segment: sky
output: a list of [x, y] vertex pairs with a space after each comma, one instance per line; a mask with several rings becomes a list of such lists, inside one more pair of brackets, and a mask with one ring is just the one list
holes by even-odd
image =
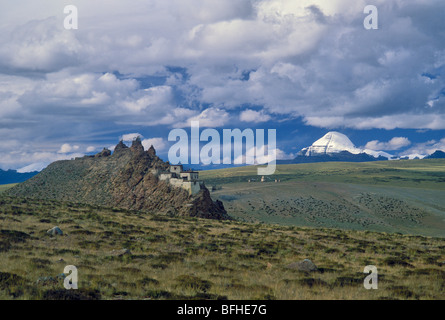
[[[154, 145], [159, 155], [166, 161], [169, 148], [168, 134], [173, 129], [190, 127], [191, 121], [199, 121], [202, 128], [227, 129], [277, 129], [277, 157], [287, 160], [331, 130], [344, 133], [359, 147], [385, 151], [395, 155], [426, 154], [445, 149], [445, 2], [437, 0], [375, 0], [371, 3], [359, 0], [131, 0], [69, 0], [18, 0], [0, 2], [0, 169], [39, 170], [54, 161], [100, 152], [104, 147], [111, 148], [121, 140], [129, 141], [137, 135], [142, 137], [144, 146]], [[378, 9], [378, 29], [364, 29], [365, 8], [370, 3]], [[63, 9], [72, 4], [78, 9], [78, 29], [65, 29], [64, 22], [68, 15]]]

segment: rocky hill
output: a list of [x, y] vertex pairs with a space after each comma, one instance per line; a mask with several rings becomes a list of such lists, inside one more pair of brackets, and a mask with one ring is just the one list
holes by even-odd
[[36, 176], [16, 186], [8, 191], [9, 195], [42, 199], [52, 199], [105, 206], [154, 212], [172, 215], [198, 217], [216, 219], [230, 219], [221, 201], [212, 201], [208, 190], [203, 184], [199, 193], [192, 196], [183, 189], [175, 187], [164, 181], [160, 181], [156, 175], [156, 171], [167, 171], [170, 165], [158, 157], [153, 146], [145, 152], [140, 140], [136, 138], [131, 147], [127, 147], [122, 141], [116, 146], [113, 153], [106, 149], [94, 156], [88, 156], [71, 160], [57, 161], [51, 164]]

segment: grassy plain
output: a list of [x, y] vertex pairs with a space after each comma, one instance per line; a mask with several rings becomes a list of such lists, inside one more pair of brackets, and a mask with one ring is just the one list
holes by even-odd
[[[112, 208], [105, 208], [68, 203], [3, 197], [0, 201], [0, 299], [282, 299], [445, 299], [445, 239], [416, 236], [323, 228], [294, 227], [226, 221], [169, 217]], [[58, 277], [66, 265], [75, 265], [79, 272], [79, 291], [66, 291]], [[379, 273], [379, 290], [366, 290], [363, 286], [364, 275], [363, 270], [366, 265], [377, 265]], [[288, 267], [293, 263], [307, 258], [317, 265], [319, 271], [307, 273]], [[45, 232], [57, 224], [65, 233], [61, 236], [50, 236]], [[115, 250], [128, 248], [131, 252], [118, 257]]]
[[233, 217], [248, 222], [262, 222], [286, 225], [344, 228], [358, 230], [368, 230], [445, 237], [445, 161], [441, 159], [431, 160], [389, 161], [362, 163], [342, 163], [336, 162], [305, 164], [279, 165], [274, 175], [265, 177], [265, 182], [261, 183], [255, 167], [243, 167], [219, 170], [202, 171], [201, 176], [209, 187], [214, 186], [212, 196], [223, 201], [227, 210]]
[[[172, 217], [150, 213], [56, 201], [15, 198], [0, 194], [0, 299], [313, 299], [445, 299], [444, 174], [445, 163], [442, 159], [427, 162], [407, 161], [376, 163], [333, 163], [278, 166], [276, 174], [259, 183], [255, 167], [248, 167], [200, 172], [208, 187], [215, 186], [212, 196], [222, 200], [235, 221], [225, 221]], [[67, 265], [75, 265], [79, 272], [79, 290], [65, 290], [59, 276]], [[366, 290], [362, 284], [366, 276], [362, 271], [366, 265], [376, 265], [379, 273], [378, 290]], [[291, 265], [304, 259], [311, 259], [319, 269], [314, 272], [302, 272]], [[50, 236], [45, 231], [57, 225], [65, 232], [63, 236]]]

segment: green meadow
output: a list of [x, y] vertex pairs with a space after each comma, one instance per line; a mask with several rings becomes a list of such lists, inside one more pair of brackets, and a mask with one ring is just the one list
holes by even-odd
[[432, 160], [389, 161], [362, 163], [346, 163], [336, 162], [304, 164], [278, 165], [274, 175], [264, 177], [264, 183], [257, 174], [256, 167], [251, 166], [201, 172], [201, 176], [208, 187], [213, 190], [212, 196], [223, 201], [231, 215], [242, 221], [320, 227], [329, 227], [358, 230], [368, 230], [434, 236], [445, 236], [445, 161], [441, 159]]

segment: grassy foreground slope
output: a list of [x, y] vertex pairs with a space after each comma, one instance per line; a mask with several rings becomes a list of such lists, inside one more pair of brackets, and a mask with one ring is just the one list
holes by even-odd
[[[350, 231], [320, 228], [310, 228], [162, 216], [142, 212], [61, 202], [13, 198], [2, 196], [0, 202], [0, 299], [283, 299], [445, 299], [445, 239], [359, 231]], [[66, 291], [63, 287], [62, 280], [57, 278], [66, 265], [75, 265], [79, 272], [79, 290]], [[366, 265], [376, 265], [379, 273], [378, 290], [365, 290], [363, 285], [364, 276], [363, 270]], [[291, 264], [307, 258], [318, 266], [318, 271], [307, 273], [293, 268]], [[65, 233], [61, 236], [49, 236], [46, 231], [57, 224]], [[120, 256], [119, 251], [125, 248], [131, 251]]]
[[273, 223], [285, 225], [291, 225], [340, 228], [360, 230], [368, 230], [436, 236], [445, 236], [445, 159], [432, 159], [430, 160], [390, 161], [359, 163], [345, 163], [335, 162], [304, 164], [278, 165], [274, 175], [265, 177], [265, 182], [261, 183], [254, 166], [218, 170], [204, 171], [199, 174], [208, 186], [217, 186], [211, 197], [222, 200], [229, 214], [244, 221]]

